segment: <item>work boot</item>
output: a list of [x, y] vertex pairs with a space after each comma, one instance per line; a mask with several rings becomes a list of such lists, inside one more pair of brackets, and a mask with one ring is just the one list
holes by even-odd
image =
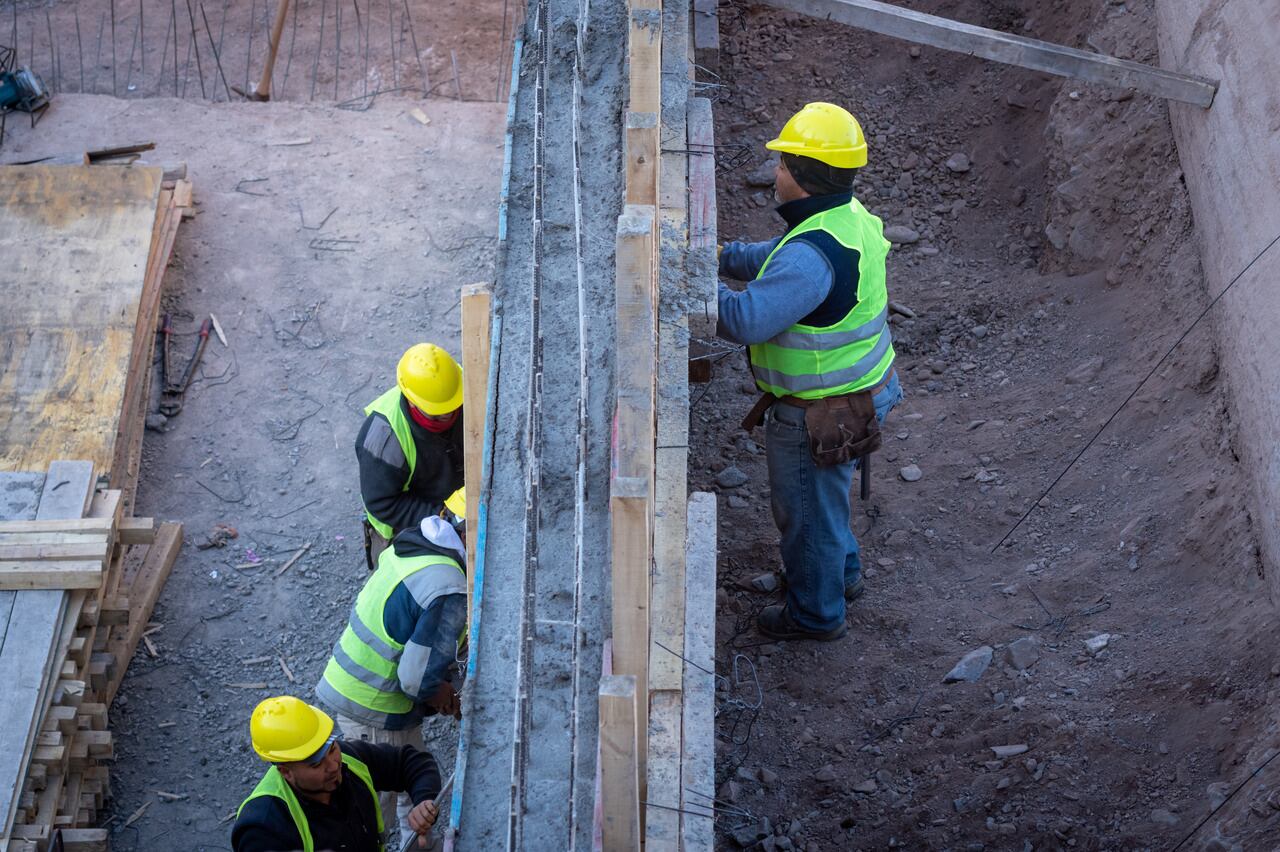
[[810, 631], [798, 625], [794, 622], [783, 604], [766, 606], [757, 617], [757, 624], [761, 633], [769, 638], [777, 640], [798, 640], [831, 641], [841, 638], [847, 633], [847, 625], [843, 623], [829, 631]]
[[853, 583], [845, 585], [844, 590], [844, 596], [847, 602], [852, 602], [858, 599], [864, 594], [865, 590], [863, 579], [860, 575]]

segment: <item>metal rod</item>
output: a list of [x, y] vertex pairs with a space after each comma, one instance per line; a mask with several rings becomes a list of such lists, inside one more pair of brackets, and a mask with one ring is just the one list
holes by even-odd
[[145, 41], [145, 28], [144, 7], [143, 0], [139, 0], [139, 21], [140, 43], [140, 73], [145, 74], [145, 58], [146, 54]]
[[256, 15], [256, 0], [252, 0], [251, 5], [251, 11], [250, 15], [248, 44], [246, 53], [245, 72], [242, 90], [246, 95], [250, 93], [249, 83], [253, 36], [255, 27], [254, 22]]
[[[213, 40], [203, 3], [199, 5], [206, 32], [215, 61], [219, 77], [222, 81], [224, 89], [228, 102], [231, 100], [231, 93], [221, 66], [219, 51]], [[216, 99], [216, 88], [215, 90], [215, 101]]]
[[193, 29], [190, 34], [191, 38], [187, 40], [187, 53], [182, 74], [182, 93], [181, 97], [185, 98], [185, 95], [189, 81], [189, 73], [192, 56], [192, 49], [195, 35]]
[[170, 31], [173, 25], [172, 19], [166, 26], [165, 35], [165, 41], [162, 50], [162, 63], [158, 73], [156, 92], [158, 96], [160, 87], [163, 85], [167, 63], [167, 58], [169, 47], [170, 35]]
[[102, 46], [102, 40], [104, 32], [106, 19], [106, 12], [100, 13], [100, 21], [94, 67], [94, 72], [91, 85], [92, 92], [96, 94], [98, 74], [101, 62]]
[[126, 86], [126, 94], [131, 84], [132, 64], [136, 48], [138, 43], [140, 31], [140, 22], [135, 28], [135, 32], [131, 44], [131, 48], [127, 65]]
[[83, 60], [83, 51], [80, 22], [77, 6], [74, 11], [79, 62], [80, 82], [80, 87], [79, 91], [83, 94], [85, 87], [84, 71]]
[[113, 96], [118, 96], [117, 71], [116, 64], [116, 27], [115, 4], [114, 0], [110, 0], [111, 38], [112, 90]]
[[324, 21], [326, 10], [326, 0], [321, 0], [320, 31], [313, 68], [309, 100], [314, 100], [315, 90], [318, 73], [318, 67], [323, 40]]
[[[404, 0], [404, 19], [408, 20], [408, 36], [413, 46], [413, 59], [417, 59], [417, 74], [422, 80], [422, 96], [425, 100], [426, 95], [431, 89], [430, 83], [426, 79], [426, 69], [422, 63], [422, 51], [417, 48], [417, 33], [413, 31], [413, 15], [408, 8], [408, 0]], [[500, 78], [503, 74], [498, 74]]]
[[460, 78], [455, 50], [450, 50], [455, 87], [456, 99], [462, 101], [462, 92], [460, 84]]
[[399, 88], [398, 77], [398, 66], [396, 61], [395, 48], [395, 41], [393, 21], [394, 16], [393, 11], [392, 0], [387, 0], [388, 10], [388, 35], [393, 74], [393, 84], [395, 88]]
[[202, 99], [207, 99], [203, 76], [202, 65], [199, 52], [198, 41], [196, 37], [194, 14], [190, 0], [186, 0], [186, 5], [189, 15], [189, 19], [192, 31], [192, 40], [194, 47], [198, 73], [200, 78], [200, 86]]
[[335, 66], [334, 79], [334, 100], [338, 101], [340, 70], [341, 48], [342, 22], [342, 11], [343, 5], [341, 0], [335, 3], [336, 9], [336, 25], [335, 27], [336, 33]]
[[50, 12], [47, 7], [45, 11], [49, 42], [49, 48], [51, 65], [50, 74], [50, 78], [55, 92], [59, 91], [60, 87], [57, 72], [57, 62], [54, 49], [54, 43]]
[[293, 4], [293, 13], [290, 44], [286, 62], [285, 70], [280, 88], [280, 94], [282, 99], [287, 85], [296, 38], [298, 18], [298, 7], [300, 3]]
[[171, 18], [173, 29], [174, 67], [174, 96], [178, 97], [178, 51], [179, 47], [178, 36], [178, 23], [176, 11], [176, 0], [171, 0]]
[[509, 0], [503, 0], [503, 14], [501, 30], [501, 35], [499, 43], [499, 65], [495, 87], [495, 101], [501, 102], [502, 98], [502, 86], [504, 78], [503, 70], [505, 65], [507, 34], [507, 29], [509, 8]]
[[226, 21], [228, 10], [230, 0], [224, 0], [222, 17], [220, 23], [220, 30], [218, 40], [217, 51], [220, 55], [223, 51], [223, 48], [226, 25]]
[[368, 74], [371, 46], [371, 31], [373, 11], [372, 12], [373, 0], [370, 0], [366, 8], [364, 32], [364, 55], [362, 81], [362, 95], [368, 95]]
[[[364, 56], [364, 50], [362, 46], [362, 40], [364, 28], [358, 0], [352, 0], [357, 20], [356, 32], [357, 38], [357, 58]], [[367, 74], [367, 66], [362, 71], [362, 94], [367, 94], [367, 82], [363, 81]]]

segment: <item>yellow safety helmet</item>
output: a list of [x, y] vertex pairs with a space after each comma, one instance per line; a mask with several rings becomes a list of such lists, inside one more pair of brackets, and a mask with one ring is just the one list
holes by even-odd
[[465, 486], [452, 493], [444, 502], [446, 509], [459, 519], [466, 519], [466, 499]]
[[836, 168], [849, 169], [865, 166], [867, 162], [867, 148], [863, 131], [855, 117], [845, 109], [831, 103], [815, 102], [806, 105], [788, 120], [777, 137], [765, 144], [768, 149], [814, 159]]
[[421, 343], [409, 348], [400, 359], [397, 369], [397, 383], [404, 396], [417, 408], [426, 414], [435, 416], [448, 414], [459, 408], [463, 402], [463, 388], [461, 367], [444, 349], [433, 344]]
[[288, 695], [269, 698], [259, 703], [252, 713], [250, 724], [252, 745], [255, 751], [263, 760], [273, 763], [301, 761], [311, 757], [331, 738], [335, 723], [325, 712], [295, 697]]

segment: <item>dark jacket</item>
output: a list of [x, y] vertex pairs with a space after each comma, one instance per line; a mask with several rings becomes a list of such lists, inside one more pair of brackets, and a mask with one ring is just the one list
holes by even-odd
[[463, 420], [461, 408], [453, 426], [441, 433], [431, 433], [412, 420], [407, 400], [401, 395], [399, 405], [409, 423], [416, 450], [415, 469], [407, 491], [401, 490], [409, 476], [409, 465], [399, 442], [386, 418], [375, 411], [367, 417], [356, 438], [355, 447], [359, 467], [361, 496], [365, 507], [374, 517], [389, 525], [396, 531], [419, 524], [423, 518], [440, 512], [445, 499], [464, 485]]
[[[366, 785], [344, 765], [342, 769], [342, 780], [328, 805], [303, 796], [297, 797], [307, 818], [315, 849], [337, 852], [377, 852], [379, 845], [376, 814], [377, 802], [369, 794]], [[367, 765], [374, 787], [379, 791], [408, 792], [414, 804], [434, 798], [440, 792], [441, 780], [436, 762], [430, 753], [407, 746], [399, 747], [372, 743], [339, 741], [341, 750]], [[292, 852], [303, 849], [302, 840], [283, 800], [272, 796], [259, 796], [245, 805], [232, 829], [232, 846], [235, 852]]]

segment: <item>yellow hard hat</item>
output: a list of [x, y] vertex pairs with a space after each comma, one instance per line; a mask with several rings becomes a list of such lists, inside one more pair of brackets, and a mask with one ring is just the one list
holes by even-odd
[[266, 699], [257, 705], [252, 714], [250, 724], [252, 746], [260, 758], [272, 763], [289, 762], [305, 760], [313, 755], [330, 739], [335, 723], [325, 712], [293, 696], [279, 696]]
[[766, 143], [766, 148], [818, 160], [836, 168], [848, 169], [861, 167], [867, 164], [867, 147], [862, 129], [853, 115], [841, 107], [830, 103], [814, 102], [806, 105], [788, 120], [777, 137]]
[[462, 371], [457, 362], [442, 348], [433, 344], [421, 343], [409, 348], [400, 359], [397, 369], [397, 382], [402, 393], [418, 409], [428, 415], [441, 415], [448, 414], [459, 408], [463, 402]]
[[460, 519], [465, 519], [466, 515], [466, 501], [465, 486], [454, 492], [443, 502], [447, 510]]

